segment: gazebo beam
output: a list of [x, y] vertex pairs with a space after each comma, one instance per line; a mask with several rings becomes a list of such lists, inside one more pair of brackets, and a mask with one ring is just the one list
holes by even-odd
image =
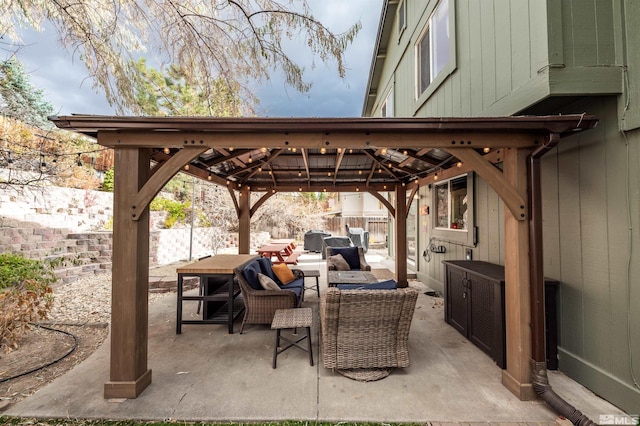
[[149, 237], [149, 209], [144, 209], [134, 219], [130, 213], [130, 207], [141, 189], [147, 182], [149, 171], [150, 149], [122, 148], [115, 149], [114, 186], [114, 221], [112, 265], [112, 302], [110, 379], [104, 386], [104, 398], [136, 398], [151, 382], [151, 370], [147, 368], [148, 329]]
[[[519, 133], [515, 131], [509, 134], [509, 138], [496, 138], [495, 134], [482, 132], [448, 133], [429, 133], [417, 130], [403, 133], [380, 131], [374, 133], [366, 131], [339, 131], [328, 134], [309, 132], [291, 134], [287, 132], [267, 133], [261, 134], [259, 143], [256, 142], [256, 132], [236, 132], [232, 133], [218, 132], [174, 132], [154, 131], [142, 132], [134, 130], [114, 131], [100, 130], [101, 145], [112, 147], [127, 145], [152, 147], [165, 146], [176, 148], [191, 146], [202, 146], [213, 149], [231, 146], [238, 148], [256, 148], [257, 145], [269, 147], [292, 147], [312, 149], [329, 148], [343, 148], [366, 149], [379, 147], [396, 148], [422, 148], [426, 146], [433, 148], [467, 147], [481, 149], [487, 147], [491, 148], [506, 147], [519, 148], [535, 146], [539, 136], [529, 133]], [[456, 140], [456, 135], [465, 140]]]
[[406, 212], [407, 208], [406, 203], [406, 186], [401, 184], [397, 184], [395, 190], [395, 231], [396, 267], [395, 276], [398, 283], [398, 287], [408, 287], [407, 256], [407, 234], [406, 229], [407, 217]]
[[[536, 400], [536, 394], [530, 382], [530, 371], [529, 360], [531, 359], [530, 298], [529, 225], [528, 221], [519, 220], [508, 208], [504, 210], [504, 226], [505, 230], [504, 241], [505, 289], [505, 323], [507, 368], [502, 373], [502, 384], [521, 400]], [[521, 196], [526, 198], [528, 188], [526, 160], [529, 150], [512, 149], [505, 152], [504, 159], [504, 175], [506, 180]]]

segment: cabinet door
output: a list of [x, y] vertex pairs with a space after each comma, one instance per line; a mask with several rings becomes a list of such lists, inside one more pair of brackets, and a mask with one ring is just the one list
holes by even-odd
[[469, 328], [469, 339], [482, 350], [494, 358], [495, 343], [496, 339], [495, 318], [497, 306], [494, 294], [494, 287], [495, 283], [483, 277], [471, 274], [469, 274], [469, 288], [470, 296], [469, 313], [470, 317]]
[[468, 297], [467, 288], [465, 288], [466, 277], [466, 273], [456, 268], [447, 268], [446, 309], [447, 307], [446, 321], [462, 334], [467, 336], [467, 325]]

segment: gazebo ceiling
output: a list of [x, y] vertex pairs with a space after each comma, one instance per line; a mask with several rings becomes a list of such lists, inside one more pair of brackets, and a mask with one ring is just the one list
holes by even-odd
[[401, 182], [408, 183], [458, 164], [454, 149], [472, 148], [482, 155], [487, 150], [536, 147], [548, 140], [550, 134], [566, 135], [595, 126], [598, 119], [584, 115], [532, 117], [448, 118], [234, 118], [186, 117], [122, 117], [81, 115], [50, 118], [58, 127], [96, 137], [99, 144], [111, 147], [144, 147], [152, 149], [152, 162], [162, 164], [184, 148], [197, 148], [201, 151], [190, 162], [186, 173], [221, 184], [242, 186], [247, 185], [253, 191], [322, 191], [339, 192], [361, 190], [391, 191], [394, 185]]

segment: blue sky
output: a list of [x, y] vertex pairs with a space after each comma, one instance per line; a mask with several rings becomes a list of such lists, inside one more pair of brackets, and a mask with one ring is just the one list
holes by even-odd
[[[361, 113], [381, 8], [383, 0], [309, 0], [313, 15], [335, 32], [342, 32], [357, 20], [361, 21], [362, 29], [355, 41], [346, 52], [347, 73], [344, 79], [339, 79], [334, 63], [323, 64], [317, 57], [314, 62], [303, 44], [292, 43], [290, 56], [305, 68], [305, 80], [314, 83], [309, 93], [300, 93], [285, 84], [279, 72], [274, 72], [269, 80], [256, 85], [255, 91], [262, 102], [257, 107], [258, 116], [283, 117], [356, 117]], [[24, 48], [18, 54], [34, 86], [44, 89], [46, 98], [56, 106], [58, 115], [79, 114], [101, 114], [110, 115], [115, 113], [106, 101], [100, 89], [95, 89], [82, 62], [59, 43], [57, 34], [50, 29], [40, 33], [30, 30], [23, 33]]]

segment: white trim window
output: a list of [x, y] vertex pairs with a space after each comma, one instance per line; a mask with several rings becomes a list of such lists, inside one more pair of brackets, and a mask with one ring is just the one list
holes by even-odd
[[393, 93], [393, 89], [391, 89], [387, 95], [383, 104], [382, 103], [381, 112], [381, 117], [394, 117], [394, 112]]
[[458, 230], [467, 231], [470, 225], [468, 216], [470, 212], [467, 185], [467, 175], [462, 175], [434, 185], [435, 191], [435, 228], [453, 230]]
[[407, 16], [406, 15], [406, 1], [402, 0], [401, 1], [397, 10], [398, 33], [399, 38], [400, 37], [405, 29], [407, 25], [406, 20]]
[[417, 71], [416, 74], [416, 99], [422, 94], [449, 62], [451, 58], [451, 52], [450, 48], [451, 38], [449, 21], [449, 0], [442, 0], [437, 6], [429, 19], [426, 27], [420, 36], [415, 46]]

